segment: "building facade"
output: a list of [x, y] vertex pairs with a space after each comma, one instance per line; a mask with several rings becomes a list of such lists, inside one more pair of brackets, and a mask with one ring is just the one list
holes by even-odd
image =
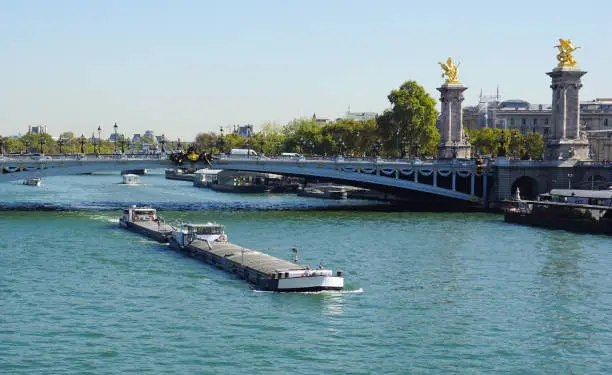
[[36, 126], [28, 126], [28, 133], [26, 134], [42, 134], [47, 133], [47, 126], [43, 125], [40, 125]]
[[[552, 136], [552, 106], [548, 104], [532, 104], [523, 100], [507, 100], [501, 101], [498, 96], [493, 97], [482, 97], [477, 105], [463, 108], [463, 126], [471, 131], [483, 128], [517, 129], [523, 134], [530, 132], [536, 132], [542, 134], [545, 139]], [[580, 132], [584, 132], [589, 141], [591, 158], [598, 161], [612, 160], [612, 98], [598, 98], [594, 100], [580, 103]]]

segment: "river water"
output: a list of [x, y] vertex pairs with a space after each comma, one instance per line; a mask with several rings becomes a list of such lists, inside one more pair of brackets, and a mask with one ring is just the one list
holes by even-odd
[[[122, 186], [118, 174], [44, 178], [42, 188], [9, 183], [0, 184], [0, 371], [5, 374], [239, 374], [406, 374], [410, 373], [529, 374], [612, 374], [612, 277], [612, 245], [609, 237], [577, 234], [505, 224], [500, 214], [486, 214], [334, 211], [311, 209], [344, 204], [289, 195], [256, 196], [223, 194], [193, 187], [187, 182], [165, 180], [161, 174], [142, 176], [143, 187]], [[232, 242], [290, 260], [292, 247], [299, 247], [301, 262], [344, 270], [346, 292], [303, 293], [259, 292], [246, 282], [118, 227], [121, 208], [129, 204], [149, 203], [159, 208], [166, 221], [223, 222]]]

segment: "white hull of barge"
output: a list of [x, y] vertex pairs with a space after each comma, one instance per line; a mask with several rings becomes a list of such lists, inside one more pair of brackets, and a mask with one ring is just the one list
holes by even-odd
[[344, 280], [342, 277], [330, 276], [311, 276], [307, 277], [278, 279], [278, 285], [274, 290], [281, 292], [287, 291], [298, 292], [330, 290], [342, 290], [344, 286]]

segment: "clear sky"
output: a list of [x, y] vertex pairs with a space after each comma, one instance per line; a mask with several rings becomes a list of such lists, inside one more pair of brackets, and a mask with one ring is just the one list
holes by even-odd
[[443, 81], [438, 63], [450, 56], [460, 62], [459, 77], [468, 88], [464, 105], [476, 104], [481, 90], [492, 95], [498, 85], [503, 99], [520, 98], [535, 103], [551, 103], [550, 78], [544, 74], [556, 65], [554, 46], [559, 37], [569, 38], [582, 47], [575, 55], [579, 65], [589, 73], [583, 77], [582, 100], [612, 96], [610, 68], [612, 59], [610, 16], [612, 1], [522, 1], [471, 1], [251, 0], [247, 1], [61, 0], [0, 0], [0, 136], [27, 132], [28, 125], [45, 124], [54, 137], [67, 130], [88, 135], [101, 124], [104, 137], [109, 135], [116, 120], [121, 134], [143, 133], [147, 128], [171, 138], [193, 139], [198, 132], [216, 130], [222, 125], [252, 123], [257, 127], [268, 121], [282, 124], [299, 117], [312, 116], [337, 118], [347, 110], [381, 112], [388, 107], [387, 94], [406, 80], [415, 80], [438, 100], [436, 89]]

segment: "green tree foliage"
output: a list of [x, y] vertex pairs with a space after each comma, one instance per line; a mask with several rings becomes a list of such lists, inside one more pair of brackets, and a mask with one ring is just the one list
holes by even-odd
[[321, 145], [322, 141], [322, 127], [313, 119], [296, 119], [287, 124], [283, 129], [283, 134], [285, 138], [285, 144], [284, 151], [302, 153], [307, 152], [317, 154], [322, 153]]
[[542, 135], [538, 133], [532, 132], [523, 136], [523, 140], [525, 149], [525, 153], [528, 158], [538, 160], [542, 159], [544, 151], [544, 139]]
[[281, 128], [275, 124], [271, 123], [267, 123], [263, 125], [261, 133], [259, 133], [263, 135], [262, 145], [263, 153], [273, 155], [278, 155], [284, 150], [284, 146], [286, 138]]
[[195, 142], [197, 150], [207, 152], [212, 152], [213, 154], [219, 152], [217, 147], [217, 143], [218, 135], [212, 132], [206, 133], [198, 133]]
[[416, 81], [407, 81], [397, 90], [392, 90], [387, 99], [392, 103], [392, 109], [386, 111], [377, 118], [378, 132], [383, 141], [386, 150], [404, 155], [407, 146], [409, 155], [434, 155], [440, 138], [439, 133], [435, 125], [438, 113], [435, 108], [436, 102]]
[[325, 154], [344, 153], [353, 156], [359, 156], [372, 155], [373, 151], [373, 146], [379, 136], [375, 119], [363, 121], [349, 120], [343, 119], [335, 122], [324, 125], [322, 129], [322, 147]]
[[475, 153], [483, 155], [492, 155], [496, 156], [500, 155], [500, 147], [503, 151], [504, 156], [515, 158], [528, 159], [541, 159], [544, 149], [544, 140], [542, 135], [534, 132], [522, 135], [517, 129], [508, 130], [485, 128], [481, 128], [483, 129], [467, 131], [470, 138], [471, 144]]

